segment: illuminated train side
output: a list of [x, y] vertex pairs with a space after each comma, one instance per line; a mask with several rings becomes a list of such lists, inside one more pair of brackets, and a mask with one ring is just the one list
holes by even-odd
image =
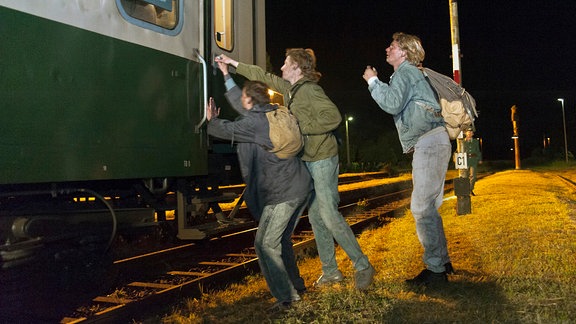
[[222, 96], [221, 76], [214, 72], [211, 58], [222, 52], [239, 60], [265, 66], [264, 1], [203, 0], [46, 0], [40, 1], [0, 0], [0, 153], [0, 251], [3, 269], [24, 260], [35, 249], [59, 238], [74, 240], [75, 234], [99, 228], [113, 236], [119, 215], [142, 215], [163, 220], [168, 212], [175, 211], [178, 227], [178, 237], [182, 239], [203, 238], [204, 232], [196, 225], [212, 221], [205, 219], [207, 204], [230, 198], [217, 187], [241, 182], [235, 166], [237, 162], [232, 150], [215, 150], [205, 131], [205, 105], [209, 96]]

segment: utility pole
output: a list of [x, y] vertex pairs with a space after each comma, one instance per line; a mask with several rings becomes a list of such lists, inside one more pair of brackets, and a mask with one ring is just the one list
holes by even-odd
[[353, 117], [346, 114], [345, 115], [345, 123], [346, 137], [346, 141], [347, 161], [347, 166], [348, 168], [351, 166], [350, 151], [349, 132], [349, 122], [353, 120]]
[[565, 153], [565, 159], [566, 165], [568, 162], [568, 149], [567, 142], [566, 127], [566, 123], [564, 107], [564, 100], [565, 99], [561, 98], [556, 99], [561, 102], [562, 106], [562, 115], [563, 119], [564, 135]]
[[[457, 145], [456, 155], [456, 159], [464, 158], [464, 168], [458, 168], [459, 172], [459, 176], [454, 182], [455, 193], [457, 197], [457, 214], [460, 215], [471, 214], [471, 208], [469, 170], [467, 165], [466, 156], [466, 152], [464, 152], [464, 135], [461, 131], [456, 141]], [[458, 11], [457, 0], [449, 0], [450, 19], [451, 31], [452, 56], [453, 68], [453, 77], [455, 82], [462, 84], [460, 61], [459, 36]]]
[[511, 119], [513, 127], [513, 137], [512, 137], [514, 141], [515, 163], [515, 169], [520, 171], [521, 167], [520, 151], [519, 138], [519, 131], [518, 126], [519, 118], [517, 108], [514, 104], [511, 108]]

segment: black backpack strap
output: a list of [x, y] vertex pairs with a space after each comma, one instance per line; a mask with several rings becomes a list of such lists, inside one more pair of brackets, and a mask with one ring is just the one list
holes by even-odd
[[[300, 87], [306, 83], [312, 81], [305, 81], [297, 85], [290, 91], [289, 92], [289, 99], [288, 103], [286, 106], [290, 111], [290, 106], [292, 102], [295, 95], [300, 88]], [[338, 130], [338, 128], [337, 128], [330, 132], [335, 138], [339, 146], [340, 145], [341, 145], [343, 141], [341, 136]]]
[[305, 81], [301, 83], [296, 85], [293, 89], [289, 90], [289, 100], [286, 106], [290, 111], [290, 107], [295, 96], [295, 95], [302, 85], [310, 81]]

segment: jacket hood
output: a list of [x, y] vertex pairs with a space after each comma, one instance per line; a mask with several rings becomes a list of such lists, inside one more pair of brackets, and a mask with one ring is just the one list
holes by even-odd
[[263, 105], [254, 105], [253, 108], [249, 111], [258, 112], [262, 112], [264, 113], [278, 109], [279, 105], [277, 104], [267, 104]]

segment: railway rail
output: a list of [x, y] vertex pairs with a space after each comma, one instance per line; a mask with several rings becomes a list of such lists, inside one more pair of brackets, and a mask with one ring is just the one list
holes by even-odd
[[566, 177], [559, 175], [556, 176], [559, 178], [570, 187], [573, 189], [576, 189], [576, 182]]
[[[115, 288], [102, 288], [86, 294], [85, 301], [64, 309], [57, 319], [62, 323], [96, 323], [125, 322], [148, 315], [162, 312], [162, 307], [184, 296], [197, 297], [207, 290], [222, 288], [229, 283], [239, 280], [247, 275], [258, 271], [258, 262], [253, 246], [255, 225], [244, 230], [206, 240], [174, 246], [168, 248], [114, 261], [108, 275], [114, 283], [110, 286]], [[339, 209], [356, 233], [368, 227], [381, 225], [408, 205], [411, 188], [411, 180], [341, 192], [342, 203]], [[293, 236], [295, 250], [298, 255], [307, 255], [315, 252], [315, 242], [306, 216], [303, 216]], [[342, 183], [369, 180], [378, 176], [347, 178]], [[447, 181], [445, 191], [452, 190], [451, 181]], [[101, 285], [108, 286], [109, 282]]]

